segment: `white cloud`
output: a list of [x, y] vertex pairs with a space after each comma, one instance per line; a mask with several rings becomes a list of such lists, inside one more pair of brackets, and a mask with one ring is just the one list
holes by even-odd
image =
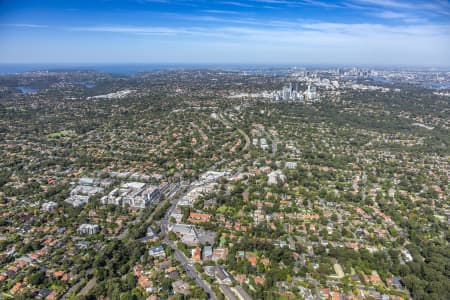
[[[448, 1], [434, 0], [414, 2], [410, 2], [395, 0], [350, 0], [355, 4], [359, 4], [352, 7], [357, 9], [358, 5], [361, 9], [372, 9], [375, 7], [383, 7], [391, 9], [414, 12], [423, 14], [444, 15], [450, 15], [450, 4]], [[347, 2], [347, 6], [351, 6], [351, 4]]]
[[254, 6], [247, 3], [240, 2], [234, 1], [221, 1], [223, 2], [219, 2], [222, 4], [234, 6], [240, 7], [244, 7], [248, 8], [250, 7], [254, 7]]
[[9, 24], [5, 24], [8, 26], [14, 27], [31, 28], [48, 28], [48, 26], [46, 25], [38, 24], [20, 23], [13, 23]]
[[379, 11], [381, 12], [377, 12], [370, 14], [372, 15], [380, 18], [391, 19], [401, 19], [410, 17], [408, 14], [391, 11]]
[[216, 14], [233, 15], [241, 15], [241, 13], [240, 12], [224, 10], [208, 9], [207, 10], [203, 10], [203, 12], [207, 13]]
[[208, 36], [215, 36], [232, 40], [255, 40], [276, 42], [281, 41], [289, 43], [298, 41], [299, 39], [306, 38], [310, 41], [315, 41], [320, 40], [324, 42], [329, 41], [328, 44], [338, 43], [349, 40], [357, 41], [359, 39], [380, 39], [379, 41], [408, 37], [412, 42], [417, 39], [432, 37], [440, 37], [450, 42], [450, 25], [405, 25], [389, 26], [381, 24], [360, 23], [356, 24], [321, 22], [285, 22], [267, 21], [266, 27], [238, 26], [196, 27], [156, 27], [146, 26], [142, 27], [138, 26], [102, 26], [72, 27], [67, 29], [73, 31], [100, 32], [105, 32], [123, 34], [187, 35]]
[[354, 2], [362, 4], [366, 4], [370, 5], [387, 7], [396, 8], [412, 8], [416, 7], [413, 4], [402, 1], [390, 0], [353, 0]]
[[179, 34], [188, 33], [187, 31], [181, 28], [157, 27], [145, 26], [147, 27], [131, 26], [85, 26], [83, 27], [70, 27], [65, 29], [71, 31], [75, 31], [98, 32], [120, 33], [137, 34], [160, 34], [164, 35], [171, 34]]
[[321, 7], [329, 8], [333, 8], [340, 7], [339, 5], [333, 3], [329, 3], [321, 1], [313, 0], [303, 0], [302, 2], [306, 4], [308, 4]]

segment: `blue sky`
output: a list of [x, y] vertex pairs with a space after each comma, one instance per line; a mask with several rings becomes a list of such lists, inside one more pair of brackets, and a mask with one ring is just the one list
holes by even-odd
[[38, 0], [32, 1], [10, 0], [0, 0], [0, 63], [186, 63], [283, 64], [439, 66], [450, 66], [450, 2], [445, 0], [412, 1], [396, 0], [353, 0], [333, 1], [311, 0], [228, 0], [221, 1], [208, 0], [85, 0], [81, 1], [61, 0]]

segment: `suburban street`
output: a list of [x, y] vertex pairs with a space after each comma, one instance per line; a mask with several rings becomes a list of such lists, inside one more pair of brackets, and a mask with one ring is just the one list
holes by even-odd
[[217, 299], [217, 297], [210, 287], [201, 277], [201, 276], [190, 263], [186, 257], [176, 246], [173, 242], [170, 242], [166, 237], [163, 241], [164, 244], [170, 247], [174, 250], [174, 256], [181, 264], [185, 270], [187, 275], [195, 281], [197, 285], [203, 289], [209, 296], [210, 299]]
[[186, 257], [177, 247], [173, 242], [169, 241], [168, 236], [167, 238], [168, 233], [169, 219], [173, 211], [176, 207], [179, 200], [182, 196], [179, 195], [178, 191], [180, 191], [182, 187], [178, 187], [175, 193], [171, 193], [168, 198], [171, 203], [170, 207], [167, 210], [163, 218], [159, 221], [161, 241], [167, 246], [171, 248], [174, 252], [174, 257], [178, 260], [185, 270], [187, 275], [195, 281], [197, 285], [203, 289], [209, 296], [209, 298], [214, 300], [218, 298], [207, 282], [206, 283], [201, 277], [201, 274], [198, 273], [193, 266]]

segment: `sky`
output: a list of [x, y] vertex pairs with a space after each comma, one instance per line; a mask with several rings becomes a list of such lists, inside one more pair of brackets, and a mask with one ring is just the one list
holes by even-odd
[[234, 64], [341, 65], [384, 66], [413, 66], [450, 67], [450, 0], [349, 0], [335, 1], [313, 0], [157, 0], [0, 0], [0, 63], [81, 64], [137, 63]]

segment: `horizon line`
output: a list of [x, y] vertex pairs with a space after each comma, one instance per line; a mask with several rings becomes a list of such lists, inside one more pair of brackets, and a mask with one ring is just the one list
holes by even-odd
[[54, 66], [83, 67], [106, 66], [137, 66], [141, 65], [144, 66], [153, 65], [182, 66], [180, 65], [189, 66], [237, 66], [252, 66], [259, 67], [257, 66], [278, 67], [315, 67], [313, 66], [322, 67], [368, 67], [375, 68], [379, 67], [386, 68], [390, 67], [395, 68], [450, 68], [450, 65], [422, 64], [375, 64], [353, 63], [311, 63], [291, 62], [293, 63], [285, 62], [280, 63], [274, 62], [265, 63], [255, 62], [250, 62], [246, 63], [242, 62], [0, 62], [0, 66]]

